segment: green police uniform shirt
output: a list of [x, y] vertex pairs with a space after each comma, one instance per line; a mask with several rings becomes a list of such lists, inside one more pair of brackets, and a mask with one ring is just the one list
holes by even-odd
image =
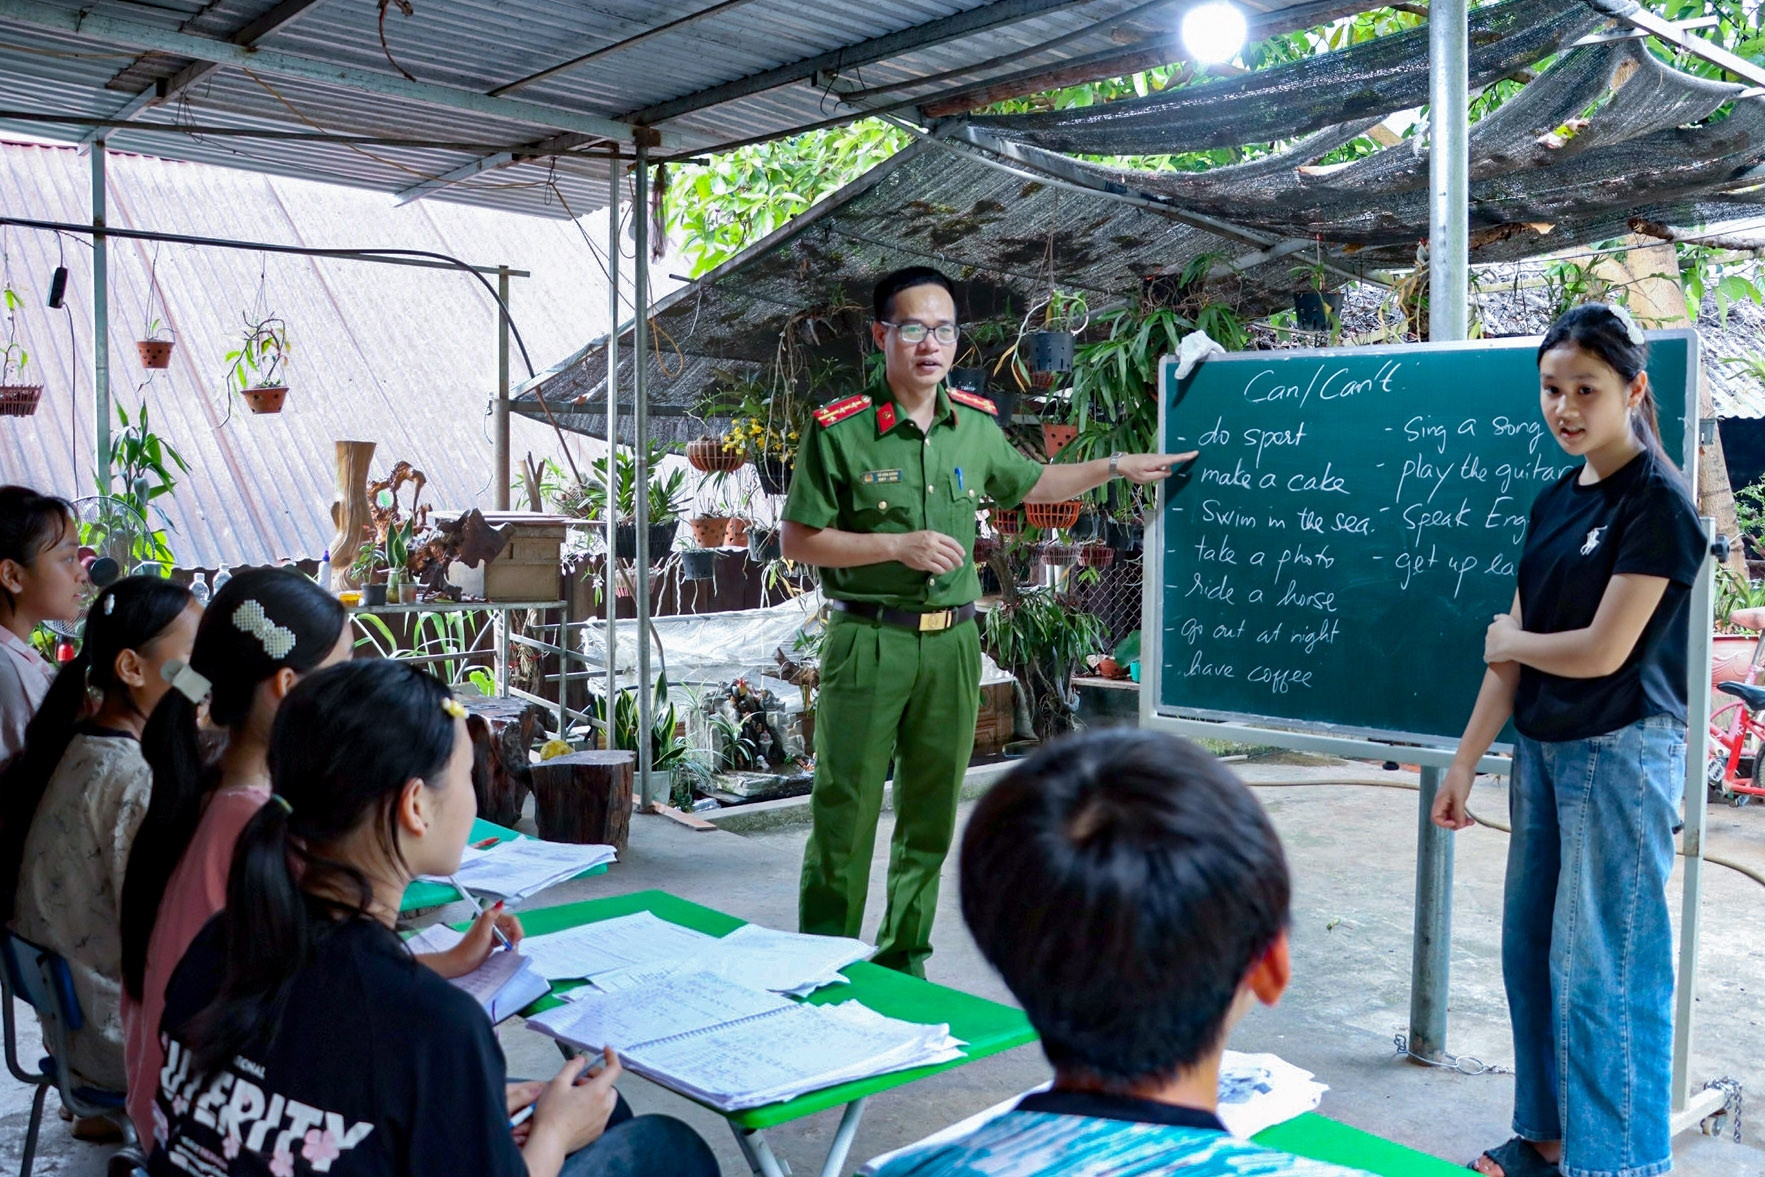
[[875, 534], [936, 530], [957, 539], [969, 557], [957, 568], [942, 575], [928, 574], [894, 561], [822, 571], [823, 588], [828, 597], [919, 611], [961, 606], [980, 597], [979, 577], [972, 557], [977, 513], [983, 497], [1005, 508], [1018, 506], [1040, 477], [1043, 466], [1016, 451], [995, 420], [991, 401], [958, 391], [937, 390], [935, 416], [926, 433], [895, 405], [884, 387], [876, 397], [854, 396], [817, 410], [816, 425], [801, 442], [783, 518], [809, 527]]

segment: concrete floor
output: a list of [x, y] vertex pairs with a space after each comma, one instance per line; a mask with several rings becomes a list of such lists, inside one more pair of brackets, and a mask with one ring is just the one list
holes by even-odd
[[[1330, 1084], [1323, 1113], [1459, 1163], [1506, 1137], [1512, 1079], [1501, 1072], [1472, 1076], [1398, 1061], [1391, 1042], [1407, 1021], [1416, 810], [1414, 795], [1380, 785], [1413, 784], [1413, 776], [1365, 765], [1258, 762], [1237, 765], [1260, 792], [1286, 844], [1295, 880], [1293, 986], [1279, 1007], [1254, 1013], [1233, 1036], [1235, 1049], [1274, 1051]], [[762, 833], [692, 832], [660, 817], [634, 819], [630, 851], [606, 877], [558, 887], [543, 897], [547, 904], [656, 887], [773, 927], [794, 927], [796, 878], [807, 827], [786, 822]], [[1732, 1075], [1752, 1093], [1765, 1092], [1765, 1032], [1755, 998], [1765, 993], [1765, 888], [1733, 871], [1712, 866], [1706, 876], [1693, 1074], [1697, 1082]], [[1513, 1060], [1497, 956], [1505, 835], [1481, 827], [1458, 835], [1450, 1048], [1498, 1066]], [[1045, 1080], [1049, 1071], [1033, 1045], [964, 1067], [873, 1099], [859, 1131], [848, 1170], [872, 1155], [899, 1146]], [[942, 895], [931, 979], [1002, 1001], [1010, 999], [963, 932], [953, 884]], [[1765, 1172], [1765, 1149], [1691, 1134], [1675, 1140], [1676, 1171], [1694, 1177], [1758, 1177]], [[637, 1110], [672, 1113], [695, 1125], [716, 1150], [729, 1177], [748, 1172], [721, 1119], [638, 1078], [621, 1084]], [[1711, 851], [1765, 871], [1765, 807], [1738, 810], [1711, 809]], [[771, 1131], [772, 1147], [802, 1176], [817, 1172], [838, 1119], [832, 1111]], [[40, 1174], [99, 1175], [108, 1150], [74, 1142], [51, 1111], [36, 1170]], [[542, 1076], [554, 1071], [559, 1057], [551, 1041], [511, 1021], [500, 1032], [512, 1074]], [[29, 1098], [23, 1086], [0, 1079], [0, 1172], [16, 1168]], [[884, 815], [868, 930], [879, 920], [889, 818]], [[1500, 785], [1479, 785], [1472, 806], [1492, 816], [1506, 813]], [[1353, 779], [1367, 784], [1316, 788], [1322, 782]]]

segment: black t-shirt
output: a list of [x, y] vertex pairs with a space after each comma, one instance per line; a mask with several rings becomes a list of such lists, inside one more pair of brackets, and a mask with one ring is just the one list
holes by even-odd
[[1599, 678], [1565, 678], [1523, 666], [1515, 698], [1514, 723], [1521, 733], [1538, 741], [1574, 741], [1612, 732], [1655, 714], [1687, 719], [1687, 633], [1689, 590], [1707, 549], [1701, 524], [1683, 481], [1653, 450], [1646, 450], [1610, 476], [1592, 485], [1581, 485], [1579, 465], [1538, 496], [1533, 506], [1518, 577], [1523, 623], [1527, 632], [1552, 633], [1581, 629], [1591, 625], [1612, 576], [1626, 573], [1666, 578], [1669, 585], [1632, 651], [1615, 673]]
[[148, 1168], [152, 1177], [305, 1177], [309, 1174], [357, 1177], [525, 1177], [527, 1167], [508, 1127], [504, 1088], [505, 1065], [488, 1018], [473, 999], [413, 959], [390, 929], [362, 918], [341, 922], [325, 933], [311, 964], [297, 972], [279, 1025], [266, 1024], [228, 1068], [209, 1076], [196, 1075], [177, 1031], [213, 997], [221, 976], [223, 937], [218, 917], [195, 940], [170, 980], [160, 1034], [167, 1053], [155, 1105], [155, 1140]]

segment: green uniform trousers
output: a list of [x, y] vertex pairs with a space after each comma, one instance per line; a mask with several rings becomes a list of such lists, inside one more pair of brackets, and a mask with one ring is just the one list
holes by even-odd
[[816, 763], [811, 804], [813, 824], [802, 870], [799, 926], [806, 933], [860, 936], [884, 782], [893, 763], [895, 827], [890, 854], [887, 909], [877, 939], [876, 963], [923, 978], [936, 909], [941, 869], [951, 844], [961, 783], [972, 751], [979, 703], [980, 654], [977, 622], [969, 620], [942, 632], [922, 633], [834, 611], [823, 646], [815, 735]]

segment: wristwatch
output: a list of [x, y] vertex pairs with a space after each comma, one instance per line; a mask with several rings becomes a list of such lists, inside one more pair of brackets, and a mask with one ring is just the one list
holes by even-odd
[[1108, 465], [1108, 472], [1111, 478], [1120, 476], [1119, 461], [1124, 455], [1122, 451], [1116, 451], [1110, 455]]

